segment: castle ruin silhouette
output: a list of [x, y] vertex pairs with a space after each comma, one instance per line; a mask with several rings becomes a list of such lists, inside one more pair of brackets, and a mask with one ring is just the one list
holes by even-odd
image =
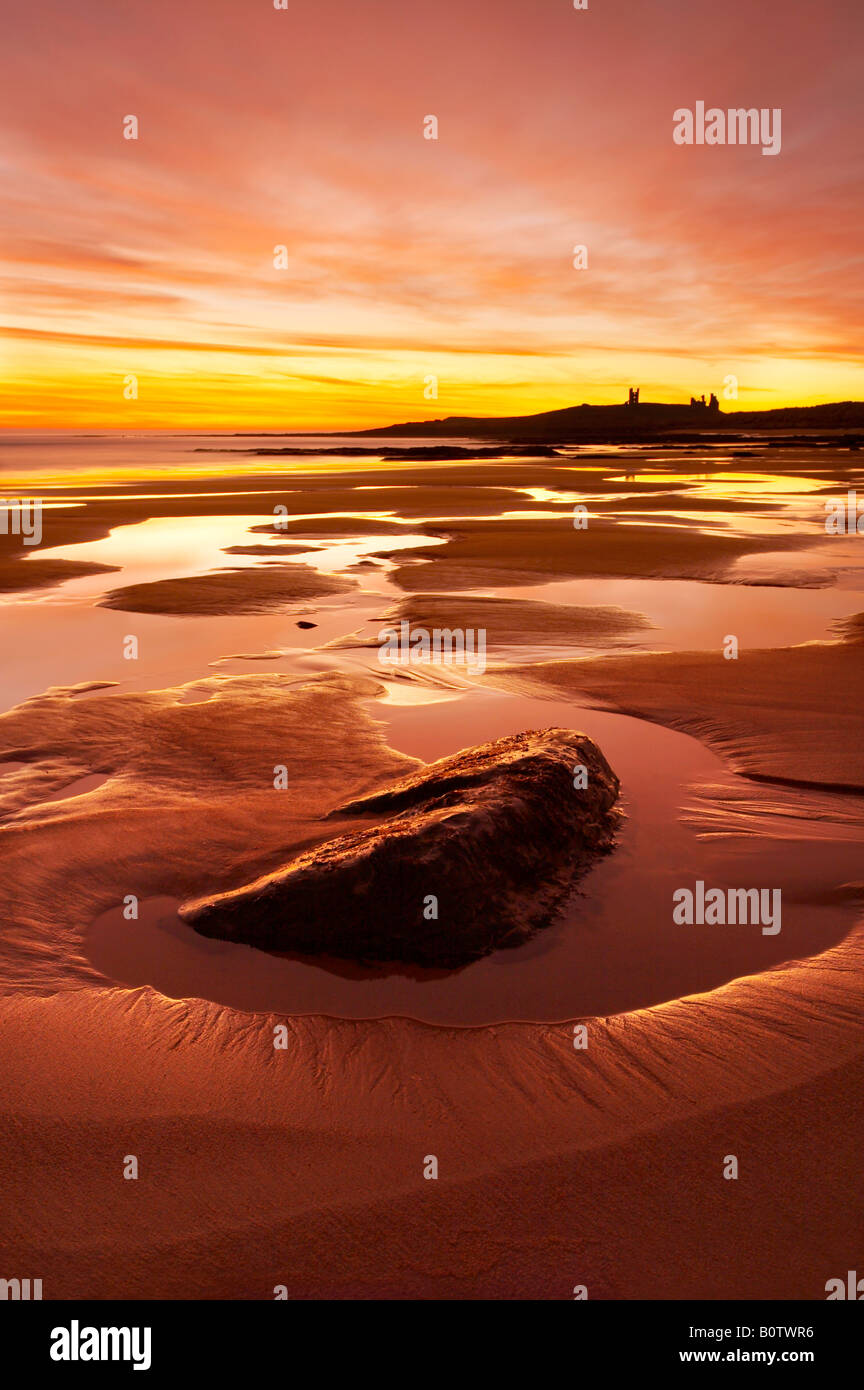
[[[719, 412], [719, 401], [717, 396], [712, 392], [707, 403], [704, 392], [700, 399], [690, 396], [690, 408], [698, 411]], [[627, 407], [634, 407], [639, 405], [640, 388], [630, 387], [628, 391]]]

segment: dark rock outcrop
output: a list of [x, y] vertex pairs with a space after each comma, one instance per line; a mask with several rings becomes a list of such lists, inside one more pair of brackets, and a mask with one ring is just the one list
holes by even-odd
[[[586, 735], [558, 728], [509, 736], [438, 761], [382, 792], [342, 805], [329, 818], [363, 817], [376, 823], [325, 842], [277, 870], [235, 890], [185, 904], [179, 915], [201, 934], [275, 950], [338, 956], [358, 961], [397, 961], [430, 967], [457, 968], [499, 947], [518, 945], [551, 920], [581, 873], [613, 843], [619, 782], [596, 746]], [[573, 777], [580, 765], [587, 773]]]

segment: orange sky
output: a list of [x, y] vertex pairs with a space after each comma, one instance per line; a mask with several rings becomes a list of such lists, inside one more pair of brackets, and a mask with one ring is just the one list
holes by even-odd
[[[728, 0], [594, 0], [578, 12], [566, 0], [289, 0], [285, 12], [266, 0], [90, 0], [82, 6], [50, 1], [6, 8], [0, 94], [3, 270], [0, 276], [0, 421], [11, 428], [333, 429], [460, 413], [505, 414], [625, 398], [628, 384], [641, 384], [643, 399], [684, 400], [738, 377], [740, 409], [864, 397], [862, 314], [860, 0]], [[700, 100], [710, 105], [782, 108], [782, 152], [770, 159], [755, 148], [674, 145], [672, 112]], [[123, 140], [123, 118], [133, 113], [141, 123], [138, 141]], [[438, 116], [439, 140], [423, 139], [423, 117]], [[588, 270], [571, 267], [575, 244], [588, 247]], [[138, 399], [124, 399], [124, 378], [138, 379]], [[424, 400], [424, 380], [438, 378], [438, 399]], [[272, 264], [276, 245], [288, 247], [287, 269]]]

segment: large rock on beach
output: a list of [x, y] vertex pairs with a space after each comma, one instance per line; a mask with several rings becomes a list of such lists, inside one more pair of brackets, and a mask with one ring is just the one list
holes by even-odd
[[244, 886], [184, 904], [179, 915], [201, 934], [274, 951], [342, 957], [360, 962], [405, 962], [425, 967], [458, 968], [500, 947], [519, 945], [552, 920], [579, 878], [613, 844], [619, 783], [599, 749], [588, 736], [562, 728], [511, 735], [434, 762], [386, 789], [337, 807], [327, 819], [343, 821], [357, 817], [369, 823], [359, 830], [331, 838]]

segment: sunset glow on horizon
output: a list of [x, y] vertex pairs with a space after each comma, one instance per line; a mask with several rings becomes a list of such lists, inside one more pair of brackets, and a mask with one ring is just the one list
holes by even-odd
[[[439, 0], [432, 6], [323, 0], [276, 11], [271, 0], [69, 6], [50, 1], [5, 14], [6, 51], [14, 56], [1, 94], [4, 269], [0, 286], [0, 424], [11, 429], [338, 430], [454, 415], [506, 415], [626, 399], [627, 385], [640, 384], [643, 400], [683, 401], [737, 378], [738, 400], [722, 399], [723, 410], [747, 410], [863, 398], [859, 58], [847, 36], [862, 14], [854, 0], [791, 8], [782, 0], [732, 0], [712, 18], [681, 0], [622, 9], [606, 0], [576, 12], [569, 0]], [[672, 111], [703, 99], [724, 107], [783, 108], [783, 152], [766, 160], [758, 148], [674, 145]], [[438, 140], [424, 139], [424, 117], [438, 120]], [[138, 139], [123, 138], [128, 114], [138, 117]], [[587, 247], [588, 268], [572, 266], [576, 245]], [[137, 400], [123, 396], [127, 378], [137, 378]], [[433, 376], [438, 397], [423, 395]]]

